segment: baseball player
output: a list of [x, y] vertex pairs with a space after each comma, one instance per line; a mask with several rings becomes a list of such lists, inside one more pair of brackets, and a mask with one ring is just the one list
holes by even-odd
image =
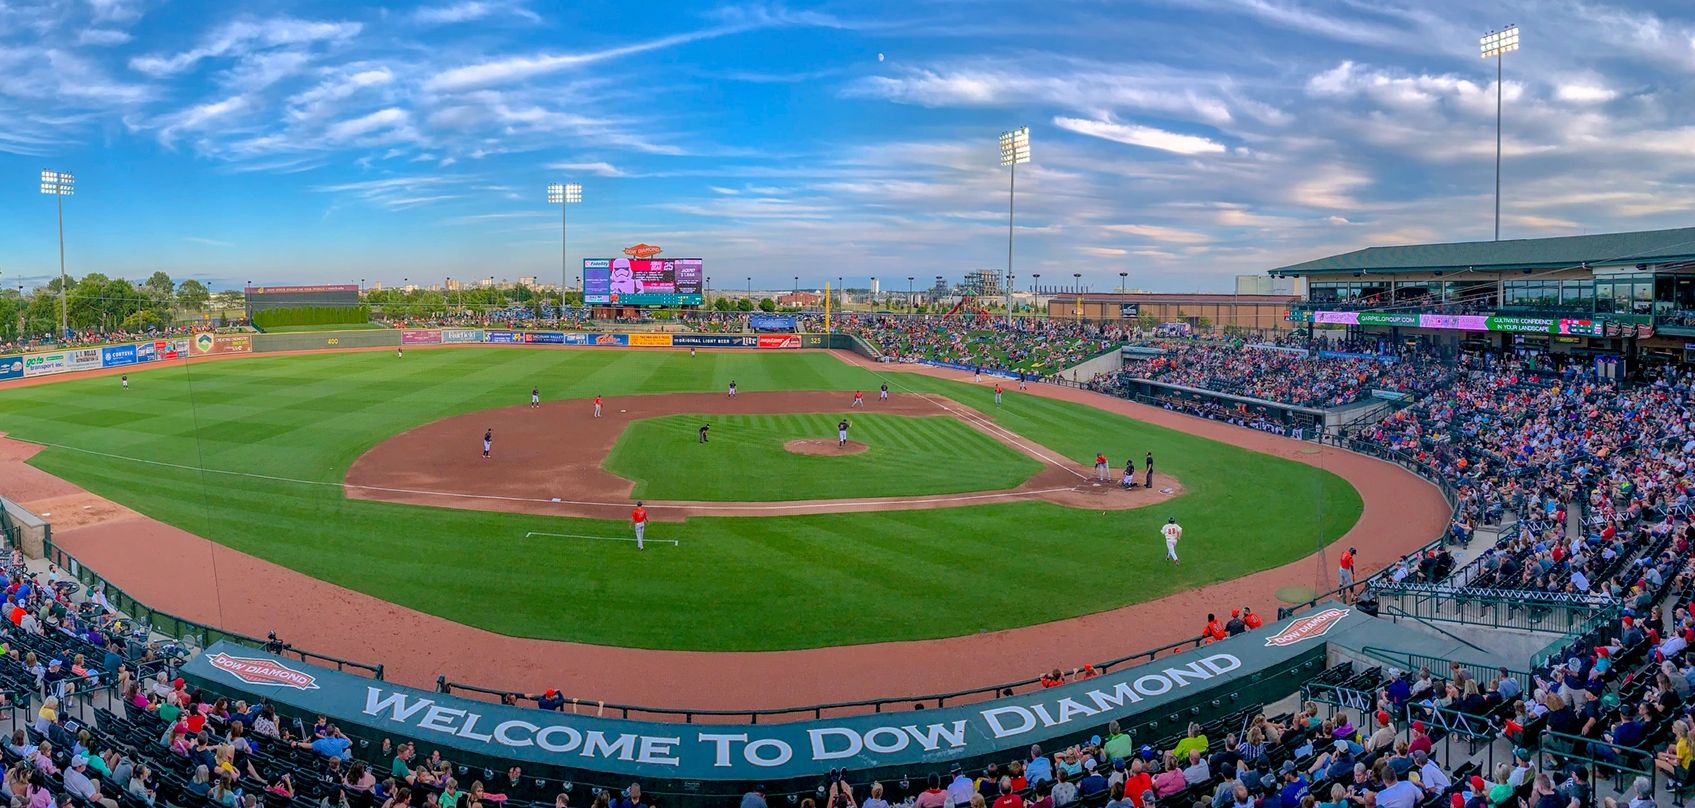
[[598, 418], [602, 417], [602, 412], [603, 400], [602, 396], [597, 394], [597, 395], [593, 400], [593, 417]]
[[845, 447], [847, 440], [849, 425], [849, 421], [844, 418], [838, 423], [838, 448]]
[[485, 433], [482, 439], [482, 457], [486, 459], [490, 458], [492, 446], [492, 428], [488, 428]]
[[1145, 486], [1150, 489], [1154, 487], [1153, 483], [1154, 477], [1154, 460], [1151, 451], [1146, 454], [1145, 463], [1145, 469], [1146, 473]]
[[121, 381], [122, 389], [126, 390], [129, 389], [129, 383], [128, 378], [126, 373], [121, 376]]
[[880, 386], [879, 393], [879, 401], [887, 401], [889, 397], [888, 385], [885, 383]]
[[1027, 390], [1026, 379], [1024, 372], [1021, 368], [1017, 373], [1018, 390], [1022, 391]]
[[855, 408], [863, 408], [863, 391], [856, 390], [853, 396], [851, 407]]
[[1108, 463], [1104, 454], [1098, 453], [1095, 459], [1094, 467], [1096, 479], [1100, 481], [1104, 481], [1108, 479]]
[[1175, 564], [1181, 564], [1176, 550], [1176, 546], [1182, 535], [1182, 529], [1176, 522], [1175, 517], [1170, 517], [1161, 530], [1167, 549], [1167, 558]]
[[539, 408], [539, 387], [532, 387], [530, 400], [532, 408]]
[[696, 349], [692, 346], [689, 351], [690, 358], [696, 357]]
[[997, 406], [1001, 405], [1003, 389], [1001, 383], [997, 381], [994, 387], [994, 401]]
[[704, 444], [708, 443], [708, 432], [710, 428], [708, 424], [702, 424], [698, 430], [698, 441], [700, 444]]
[[1342, 592], [1342, 599], [1345, 603], [1352, 594], [1355, 578], [1355, 555], [1357, 551], [1355, 547], [1350, 547], [1339, 557], [1338, 578], [1338, 585]]
[[1124, 470], [1123, 480], [1122, 484], [1125, 489], [1132, 489], [1136, 487], [1135, 476], [1136, 467], [1134, 458], [1132, 456], [1127, 458]]
[[737, 385], [735, 381], [731, 380], [728, 386], [728, 398], [734, 398], [737, 394]]
[[974, 366], [974, 383], [981, 383], [981, 366]]
[[397, 347], [397, 358], [403, 358], [403, 347]]
[[648, 520], [648, 515], [643, 502], [639, 500], [631, 513], [631, 522], [639, 551], [645, 549], [644, 542], [645, 526]]

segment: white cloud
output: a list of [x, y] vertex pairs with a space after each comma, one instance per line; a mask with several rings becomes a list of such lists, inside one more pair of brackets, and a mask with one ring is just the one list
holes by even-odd
[[586, 174], [604, 177], [621, 177], [626, 176], [624, 172], [608, 162], [602, 161], [598, 162], [566, 162], [550, 163], [547, 167], [554, 170], [578, 174]]
[[1351, 168], [1338, 165], [1311, 167], [1305, 171], [1306, 176], [1289, 188], [1288, 197], [1290, 201], [1309, 207], [1328, 209], [1356, 209], [1361, 204], [1349, 194], [1352, 190], [1370, 185], [1370, 178]]
[[719, 186], [708, 186], [708, 190], [723, 195], [737, 195], [741, 192], [736, 189]]
[[99, 28], [88, 28], [78, 33], [78, 42], [85, 45], [98, 46], [107, 46], [124, 44], [132, 40], [132, 35], [122, 30]]
[[1602, 85], [1591, 83], [1572, 83], [1559, 85], [1556, 90], [1556, 97], [1564, 101], [1582, 104], [1595, 104], [1610, 101], [1617, 97], [1618, 93], [1611, 89]]
[[1128, 250], [1120, 248], [1093, 246], [1078, 247], [1079, 251], [1092, 256], [1101, 257], [1122, 257], [1128, 255]]
[[1118, 225], [1107, 225], [1102, 228], [1111, 232], [1139, 236], [1150, 240], [1180, 244], [1204, 244], [1212, 241], [1212, 237], [1205, 233], [1177, 228], [1154, 225], [1120, 224]]
[[1080, 134], [1116, 142], [1185, 155], [1218, 154], [1227, 151], [1223, 145], [1203, 137], [1176, 133], [1151, 127], [1061, 116], [1055, 116], [1052, 122], [1057, 127]]
[[524, 81], [568, 69], [724, 36], [746, 30], [746, 27], [720, 27], [664, 37], [601, 50], [569, 54], [508, 57], [450, 69], [438, 73], [424, 82], [424, 89], [439, 92], [452, 92]]
[[234, 246], [231, 242], [203, 237], [193, 236], [184, 236], [183, 240], [189, 242], [207, 246], [220, 247], [230, 247]]
[[325, 129], [325, 136], [332, 141], [343, 141], [352, 140], [379, 131], [406, 126], [410, 120], [410, 113], [399, 108], [389, 107], [357, 118], [341, 121], [331, 125]]
[[169, 144], [180, 132], [199, 130], [245, 111], [248, 107], [248, 101], [242, 96], [233, 96], [221, 100], [197, 105], [165, 118], [158, 122], [158, 136], [162, 142]]
[[516, 4], [489, 0], [463, 0], [451, 4], [427, 7], [419, 9], [413, 14], [413, 19], [422, 24], [431, 25], [454, 24], [478, 20], [497, 15], [511, 15], [533, 22], [540, 22], [540, 16], [531, 11]]
[[311, 120], [325, 117], [335, 110], [340, 102], [362, 91], [391, 84], [394, 80], [394, 74], [385, 66], [375, 66], [350, 72], [339, 71], [312, 88], [297, 94], [288, 99], [288, 115], [295, 120]]
[[192, 69], [202, 60], [234, 55], [238, 56], [271, 47], [296, 46], [351, 39], [363, 29], [361, 23], [312, 21], [293, 18], [274, 18], [260, 21], [244, 20], [228, 23], [215, 31], [194, 48], [167, 56], [154, 54], [132, 58], [129, 63], [131, 69], [156, 77], [176, 75]]
[[[913, 70], [894, 76], [870, 76], [849, 84], [845, 91], [849, 96], [874, 98], [929, 107], [1003, 107], [1027, 104], [1055, 105], [1096, 115], [1103, 110], [1166, 114], [1218, 125], [1233, 120], [1229, 105], [1205, 86], [1210, 78], [1173, 72], [1156, 66], [1084, 64], [1029, 64], [1023, 59], [1017, 66], [975, 62]], [[1267, 110], [1261, 105], [1256, 114]]]

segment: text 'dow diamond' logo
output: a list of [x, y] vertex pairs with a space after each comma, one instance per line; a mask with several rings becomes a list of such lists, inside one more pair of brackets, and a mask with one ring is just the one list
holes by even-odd
[[286, 687], [301, 690], [319, 689], [314, 676], [267, 659], [234, 657], [223, 653], [219, 653], [210, 657], [208, 661], [215, 668], [226, 672], [249, 685]]
[[1307, 640], [1323, 636], [1335, 625], [1351, 613], [1350, 609], [1330, 608], [1291, 622], [1282, 632], [1267, 638], [1266, 647], [1285, 647]]

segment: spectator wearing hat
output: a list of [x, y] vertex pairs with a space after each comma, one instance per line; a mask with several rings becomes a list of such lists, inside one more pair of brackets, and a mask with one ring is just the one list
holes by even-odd
[[1085, 774], [1077, 783], [1079, 798], [1087, 799], [1108, 790], [1108, 779], [1101, 771], [1099, 766], [1094, 758], [1090, 757], [1084, 763]]
[[1421, 750], [1412, 753], [1411, 758], [1425, 792], [1433, 796], [1443, 793], [1451, 789], [1453, 785], [1452, 781], [1436, 762], [1430, 759], [1427, 753]]
[[951, 779], [946, 791], [951, 802], [956, 806], [965, 805], [969, 803], [972, 795], [976, 793], [975, 785], [971, 779], [965, 775], [961, 766], [955, 764], [950, 770]]
[[1236, 636], [1242, 634], [1247, 630], [1239, 609], [1233, 609], [1230, 618], [1225, 625], [1225, 631], [1228, 636]]
[[92, 781], [87, 772], [87, 760], [80, 756], [74, 756], [68, 769], [63, 772], [63, 780], [66, 791], [79, 799], [88, 800], [93, 794], [95, 789]]
[[541, 694], [529, 697], [535, 700], [539, 709], [550, 711], [562, 711], [566, 700], [558, 689], [550, 688]]
[[1299, 808], [1303, 798], [1308, 795], [1309, 785], [1292, 761], [1284, 761], [1279, 771], [1283, 781], [1279, 794], [1279, 803], [1282, 808]]

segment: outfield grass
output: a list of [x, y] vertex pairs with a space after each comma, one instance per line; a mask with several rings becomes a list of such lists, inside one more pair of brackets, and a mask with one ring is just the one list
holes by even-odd
[[[82, 449], [48, 448], [31, 463], [130, 507], [241, 551], [419, 610], [507, 634], [641, 647], [722, 650], [778, 649], [970, 634], [1080, 615], [1236, 577], [1298, 558], [1345, 532], [1358, 518], [1361, 500], [1344, 480], [1314, 467], [1253, 453], [1076, 404], [1009, 393], [998, 409], [987, 387], [850, 366], [820, 352], [650, 352], [601, 349], [520, 350], [482, 347], [414, 351], [402, 362], [383, 352], [326, 353], [187, 364], [132, 372], [129, 392], [98, 376], [0, 391], [0, 428], [15, 437]], [[346, 499], [338, 486], [351, 462], [368, 448], [402, 430], [450, 415], [509, 405], [540, 379], [550, 399], [723, 389], [733, 377], [743, 391], [874, 389], [886, 379], [892, 390], [941, 393], [984, 412], [1005, 427], [1085, 463], [1100, 449], [1115, 461], [1155, 451], [1161, 470], [1180, 476], [1188, 493], [1156, 509], [1101, 513], [1030, 502], [946, 509], [760, 518], [703, 518], [651, 525], [649, 536], [681, 541], [637, 555], [628, 544], [525, 536], [527, 531], [624, 536], [625, 523], [417, 507]], [[1163, 564], [1158, 528], [1168, 515], [1183, 522], [1185, 562], [1179, 569]], [[758, 476], [760, 468], [724, 467], [715, 474]]]
[[366, 330], [374, 330], [387, 328], [387, 326], [379, 323], [367, 322], [363, 323], [336, 323], [276, 326], [264, 327], [263, 332], [268, 333], [320, 332]]
[[[887, 497], [1010, 489], [1042, 470], [1041, 463], [948, 416], [911, 417], [854, 412], [848, 414], [712, 415], [709, 444], [698, 443], [699, 416], [682, 415], [638, 420], [624, 430], [603, 465], [610, 472], [637, 482], [633, 496], [655, 500], [755, 501]], [[811, 456], [785, 452], [784, 443], [796, 439], [836, 439], [836, 425], [843, 416], [851, 420], [850, 438], [869, 447], [859, 454]], [[747, 473], [724, 473], [728, 469], [744, 469]]]

